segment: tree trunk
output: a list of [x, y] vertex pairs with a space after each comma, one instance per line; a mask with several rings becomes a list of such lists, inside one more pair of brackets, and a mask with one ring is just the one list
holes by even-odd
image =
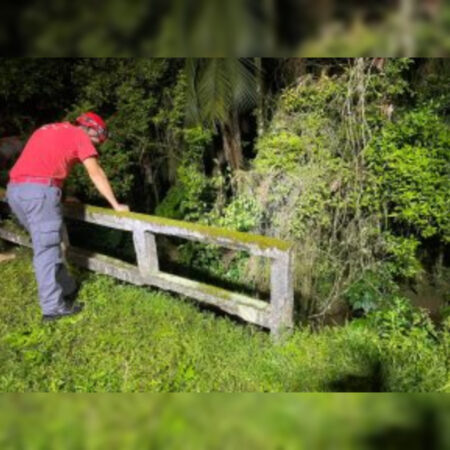
[[264, 88], [263, 84], [262, 63], [262, 58], [258, 57], [254, 59], [257, 69], [257, 74], [256, 72], [257, 80], [257, 87], [256, 85], [257, 93], [257, 106], [256, 110], [257, 128], [257, 136], [260, 137], [263, 135], [265, 126], [264, 125]]
[[233, 171], [241, 169], [243, 166], [243, 159], [240, 130], [237, 110], [233, 109], [230, 114], [230, 120], [226, 123], [221, 123], [220, 126], [222, 134], [224, 154], [227, 161]]
[[143, 186], [151, 186], [153, 193], [153, 200], [151, 196], [143, 192], [143, 196], [141, 198], [145, 203], [145, 207], [146, 211], [150, 211], [153, 209], [153, 205], [159, 205], [160, 201], [158, 189], [157, 182], [149, 155], [145, 155], [141, 160], [141, 164], [143, 175]]

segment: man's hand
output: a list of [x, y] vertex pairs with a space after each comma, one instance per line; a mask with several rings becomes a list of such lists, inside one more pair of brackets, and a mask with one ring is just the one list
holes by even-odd
[[129, 212], [130, 210], [129, 206], [124, 204], [117, 204], [114, 208], [115, 211], [120, 212]]

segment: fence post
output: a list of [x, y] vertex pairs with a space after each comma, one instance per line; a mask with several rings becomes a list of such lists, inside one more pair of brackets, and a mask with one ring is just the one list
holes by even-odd
[[290, 249], [272, 260], [271, 265], [271, 299], [270, 328], [272, 336], [277, 339], [283, 330], [293, 327], [293, 306], [294, 300], [293, 277], [293, 251]]
[[153, 233], [140, 229], [133, 230], [133, 238], [137, 261], [140, 273], [143, 278], [151, 275], [159, 271], [159, 266], [157, 248], [155, 236]]

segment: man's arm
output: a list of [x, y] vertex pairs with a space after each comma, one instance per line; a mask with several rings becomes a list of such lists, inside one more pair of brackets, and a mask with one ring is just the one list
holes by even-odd
[[96, 157], [89, 157], [83, 161], [83, 165], [84, 165], [87, 171], [90, 178], [99, 192], [104, 196], [111, 205], [113, 209], [120, 212], [129, 211], [129, 207], [127, 205], [119, 204], [116, 199], [107, 177], [99, 163]]

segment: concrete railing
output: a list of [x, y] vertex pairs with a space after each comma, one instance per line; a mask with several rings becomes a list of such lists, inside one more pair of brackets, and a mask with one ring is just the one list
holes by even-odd
[[[97, 272], [111, 276], [138, 285], [148, 285], [175, 292], [215, 306], [244, 320], [270, 329], [272, 334], [278, 336], [283, 329], [292, 327], [293, 319], [293, 264], [291, 244], [277, 239], [219, 228], [201, 225], [137, 213], [118, 213], [110, 209], [73, 203], [63, 203], [63, 211], [65, 217], [120, 230], [132, 232], [137, 261], [137, 266], [114, 258], [71, 246], [66, 232], [64, 237], [67, 259], [71, 262]], [[157, 234], [177, 237], [209, 244], [214, 244], [231, 249], [245, 251], [251, 254], [271, 259], [270, 296], [270, 303], [266, 302], [220, 288], [164, 272], [159, 269], [157, 246], [155, 238]], [[30, 241], [21, 234], [9, 231], [2, 227], [0, 222], [0, 238], [22, 245], [30, 246]], [[4, 202], [5, 191], [0, 188], [0, 202]]]

